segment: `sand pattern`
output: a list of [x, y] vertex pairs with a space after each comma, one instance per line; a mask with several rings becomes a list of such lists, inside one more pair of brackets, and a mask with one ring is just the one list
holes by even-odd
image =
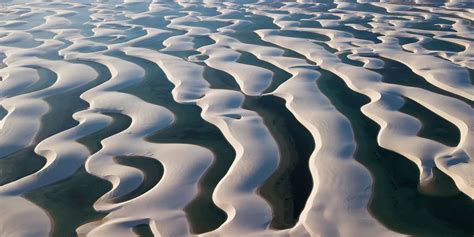
[[[18, 237], [61, 236], [323, 236], [471, 236], [474, 232], [474, 76], [474, 5], [468, 1], [405, 3], [390, 2], [236, 1], [56, 1], [34, 2], [12, 0], [0, 4], [0, 236]], [[437, 210], [441, 202], [447, 206]]]

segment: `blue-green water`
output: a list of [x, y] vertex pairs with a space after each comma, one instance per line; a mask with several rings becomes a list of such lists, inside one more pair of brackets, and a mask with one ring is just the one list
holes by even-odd
[[[147, 103], [164, 108], [176, 117], [171, 125], [140, 137], [132, 137], [151, 144], [191, 144], [210, 151], [215, 159], [194, 185], [197, 189], [186, 206], [148, 207], [154, 211], [173, 210], [188, 222], [189, 234], [216, 233], [233, 221], [233, 213], [217, 202], [217, 186], [227, 187], [224, 177], [234, 172], [233, 167], [239, 164], [251, 170], [261, 157], [237, 142], [240, 135], [228, 125], [248, 120], [248, 112], [258, 116], [278, 147], [279, 162], [267, 179], [251, 190], [243, 184], [252, 179], [245, 171], [239, 171], [242, 183], [228, 188], [237, 194], [251, 193], [262, 200], [271, 212], [265, 225], [254, 233], [257, 237], [267, 230], [282, 234], [299, 225], [319, 221], [303, 219], [306, 210], [321, 214], [327, 222], [339, 229], [338, 213], [328, 213], [324, 206], [312, 207], [311, 193], [331, 196], [331, 189], [319, 189], [312, 175], [328, 167], [311, 167], [310, 157], [321, 144], [337, 149], [341, 144], [326, 144], [327, 138], [313, 139], [317, 127], [300, 114], [293, 114], [287, 104], [294, 98], [283, 98], [273, 93], [279, 88], [304, 79], [293, 72], [303, 68], [320, 72], [315, 84], [338, 114], [350, 122], [356, 148], [353, 161], [361, 164], [373, 180], [366, 185], [372, 195], [360, 209], [366, 209], [372, 218], [388, 231], [415, 236], [472, 236], [474, 232], [474, 204], [471, 193], [454, 182], [452, 176], [470, 183], [473, 171], [467, 166], [467, 173], [449, 173], [434, 160], [454, 154], [461, 154], [460, 163], [451, 162], [454, 168], [473, 163], [472, 143], [473, 103], [473, 66], [468, 49], [473, 45], [474, 31], [469, 15], [474, 8], [474, 3], [433, 1], [418, 3], [407, 1], [383, 3], [341, 3], [330, 1], [315, 3], [297, 3], [248, 1], [179, 3], [175, 2], [140, 3], [77, 1], [31, 3], [12, 0], [0, 4], [0, 91], [9, 91], [8, 96], [0, 97], [0, 199], [26, 177], [42, 174], [40, 169], [55, 170], [35, 149], [40, 143], [66, 131], [80, 135], [80, 122], [92, 126], [93, 121], [76, 119], [73, 114], [84, 111], [109, 116], [113, 122], [106, 127], [74, 141], [87, 148], [89, 155], [79, 159], [85, 162], [96, 153], [107, 149], [100, 141], [115, 136], [143, 119], [123, 112]], [[19, 194], [50, 217], [51, 236], [76, 236], [78, 227], [98, 220], [97, 228], [113, 219], [117, 210], [99, 211], [93, 207], [100, 197], [114, 188], [107, 177], [89, 173], [81, 163], [72, 174], [55, 182], [40, 184]], [[445, 188], [452, 190], [446, 195], [429, 195], [420, 188], [420, 167], [400, 152], [407, 145], [403, 139], [390, 148], [381, 143], [382, 136], [380, 123], [361, 109], [371, 103], [379, 103], [377, 113], [399, 112], [418, 120], [422, 126], [419, 131], [404, 136], [428, 142], [411, 149], [423, 158], [423, 169], [433, 172], [439, 194]], [[163, 176], [169, 172], [160, 158], [125, 153], [113, 158], [116, 165], [132, 167], [142, 171], [144, 180], [137, 189], [108, 201], [126, 206], [160, 187]], [[207, 61], [226, 49], [238, 54], [238, 59], [223, 62], [229, 67], [247, 65], [272, 72], [272, 82], [256, 95], [245, 94], [242, 83], [223, 67], [213, 66]], [[84, 95], [120, 77], [111, 65], [96, 59], [104, 55], [131, 63], [144, 70], [144, 75], [124, 75], [131, 79], [142, 79], [121, 88], [118, 92], [138, 100], [137, 104], [114, 104], [110, 110], [104, 102], [117, 103], [100, 90], [86, 99]], [[177, 82], [170, 72], [186, 72], [169, 61], [156, 62], [126, 53], [131, 47], [145, 48], [202, 69], [202, 74], [186, 74], [187, 79], [207, 81], [206, 87], [189, 89], [186, 82]], [[73, 89], [61, 85], [64, 75], [58, 74], [57, 69], [48, 67], [52, 62], [80, 64], [97, 72], [95, 79], [80, 71], [67, 72], [78, 76], [76, 80], [91, 81]], [[204, 98], [212, 92], [239, 93], [244, 99], [237, 111], [233, 100], [218, 108], [212, 119], [203, 115], [209, 107]], [[15, 108], [25, 99], [45, 101], [49, 110], [43, 116], [15, 115]], [[41, 125], [37, 131], [31, 130], [32, 144], [23, 145], [14, 135], [21, 130], [7, 122], [14, 119], [24, 122], [38, 121]], [[23, 68], [36, 70], [40, 79], [18, 91], [14, 84], [23, 80], [8, 71]], [[154, 235], [153, 220], [144, 215], [134, 226], [127, 226], [129, 232], [141, 236]], [[355, 72], [346, 74], [341, 68], [351, 66], [379, 75], [381, 80], [360, 89], [365, 82]], [[172, 95], [183, 87], [188, 88], [183, 94], [204, 91], [196, 101], [176, 101]], [[409, 89], [423, 91], [439, 99], [427, 102], [431, 107], [423, 105], [416, 93], [401, 92]], [[411, 61], [381, 53], [423, 55], [434, 61]], [[364, 62], [350, 56], [384, 61], [382, 68], [364, 68]], [[252, 71], [236, 71], [238, 75], [248, 77], [250, 84], [259, 80]], [[335, 198], [341, 207], [350, 206], [352, 195]], [[298, 59], [298, 63], [287, 67], [273, 62]], [[361, 217], [348, 208], [340, 209], [354, 219]], [[4, 235], [1, 227], [10, 223], [7, 218], [0, 218], [0, 236]], [[248, 152], [250, 160], [241, 161], [241, 148]], [[260, 145], [261, 134], [251, 134], [252, 141]], [[319, 100], [305, 105], [309, 110], [320, 105]], [[370, 92], [380, 93], [382, 101], [376, 101]], [[336, 178], [344, 173], [320, 172]], [[177, 172], [168, 175], [179, 177], [188, 175]], [[244, 215], [251, 210], [233, 210]], [[432, 148], [436, 157], [427, 157]], [[431, 65], [443, 66], [439, 72]], [[297, 97], [302, 91], [290, 91]], [[19, 228], [14, 236], [23, 236]], [[69, 147], [51, 148], [50, 152]], [[18, 221], [28, 223], [28, 218]], [[184, 48], [191, 42], [192, 48]], [[361, 229], [372, 227], [356, 226]]]

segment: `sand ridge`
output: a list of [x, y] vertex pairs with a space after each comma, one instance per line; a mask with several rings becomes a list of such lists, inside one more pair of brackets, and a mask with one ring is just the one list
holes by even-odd
[[[13, 1], [0, 14], [0, 54], [6, 67], [0, 69], [0, 106], [8, 112], [0, 122], [0, 160], [35, 143], [35, 153], [45, 158], [46, 163], [35, 172], [0, 187], [1, 205], [0, 234], [8, 236], [48, 236], [54, 230], [54, 216], [23, 196], [27, 193], [66, 179], [83, 166], [88, 173], [110, 182], [113, 187], [93, 203], [94, 210], [107, 213], [104, 218], [77, 226], [79, 236], [135, 236], [135, 227], [146, 225], [155, 236], [194, 236], [184, 209], [198, 195], [200, 181], [218, 157], [209, 148], [188, 143], [156, 143], [148, 141], [148, 137], [170, 128], [181, 118], [170, 109], [122, 91], [156, 76], [131, 58], [147, 61], [162, 71], [173, 87], [169, 92], [177, 104], [198, 106], [202, 119], [219, 130], [235, 151], [234, 161], [211, 195], [213, 203], [226, 214], [225, 221], [216, 229], [199, 235], [206, 236], [397, 236], [404, 235], [388, 228], [367, 211], [374, 185], [370, 171], [354, 159], [358, 146], [351, 123], [320, 89], [317, 82], [329, 72], [340, 78], [351, 91], [366, 96], [370, 101], [359, 109], [367, 118], [379, 125], [376, 145], [401, 155], [418, 166], [421, 192], [430, 195], [443, 195], [443, 188], [438, 186], [437, 169], [453, 180], [457, 189], [472, 199], [474, 195], [474, 141], [472, 63], [472, 28], [468, 23], [472, 17], [472, 9], [463, 10], [463, 3], [450, 2], [439, 6], [408, 6], [390, 3], [318, 3], [257, 1], [253, 3], [206, 1], [180, 1], [169, 3], [157, 1], [61, 2], [22, 3]], [[259, 194], [259, 189], [278, 168], [282, 159], [277, 142], [259, 113], [243, 107], [247, 98], [273, 96], [283, 99], [288, 110], [312, 135], [315, 147], [308, 161], [313, 187], [295, 226], [280, 230], [270, 228], [274, 207]], [[87, 104], [87, 108], [70, 114], [77, 124], [39, 141], [35, 140], [44, 125], [41, 119], [54, 111], [48, 98], [82, 89], [79, 99]], [[455, 126], [459, 135], [458, 145], [450, 146], [431, 138], [419, 136], [424, 124], [417, 117], [399, 110], [410, 101], [424, 108]], [[160, 161], [164, 168], [164, 175], [154, 187], [137, 197], [121, 202], [113, 201], [138, 189], [146, 177], [140, 169], [116, 163], [115, 157], [142, 156]], [[388, 59], [406, 66], [435, 89], [391, 83], [378, 70], [383, 70]], [[100, 141], [101, 149], [93, 153], [78, 140], [108, 127], [115, 121], [106, 113], [117, 113], [130, 118], [132, 122], [126, 129]], [[208, 68], [225, 72], [236, 82], [238, 88], [218, 88], [205, 77]], [[292, 75], [283, 82], [276, 82], [274, 72], [254, 62], [240, 61], [247, 53]], [[111, 76], [96, 84], [102, 75], [88, 64], [77, 62], [91, 62], [103, 66]], [[49, 69], [56, 79], [44, 78], [38, 68]], [[267, 91], [273, 83], [279, 83], [274, 91]], [[432, 21], [442, 22], [428, 26], [422, 25]], [[160, 98], [161, 90], [152, 95]], [[445, 51], [437, 40], [445, 43]]]

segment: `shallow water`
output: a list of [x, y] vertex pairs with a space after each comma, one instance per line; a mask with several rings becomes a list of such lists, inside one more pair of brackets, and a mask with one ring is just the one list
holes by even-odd
[[0, 194], [0, 236], [184, 236], [191, 235], [308, 236], [472, 236], [474, 232], [474, 130], [473, 37], [472, 17], [474, 5], [471, 1], [398, 1], [359, 3], [324, 1], [316, 3], [257, 1], [197, 2], [69, 1], [46, 1], [34, 2], [11, 0], [0, 4]]

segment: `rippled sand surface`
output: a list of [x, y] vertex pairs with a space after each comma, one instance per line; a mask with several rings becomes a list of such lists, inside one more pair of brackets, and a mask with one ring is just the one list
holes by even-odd
[[319, 236], [323, 237], [386, 236], [474, 236], [474, 4], [470, 1], [287, 1], [133, 1], [32, 1], [11, 0], [0, 3], [0, 237], [85, 236], [91, 237], [166, 236]]

